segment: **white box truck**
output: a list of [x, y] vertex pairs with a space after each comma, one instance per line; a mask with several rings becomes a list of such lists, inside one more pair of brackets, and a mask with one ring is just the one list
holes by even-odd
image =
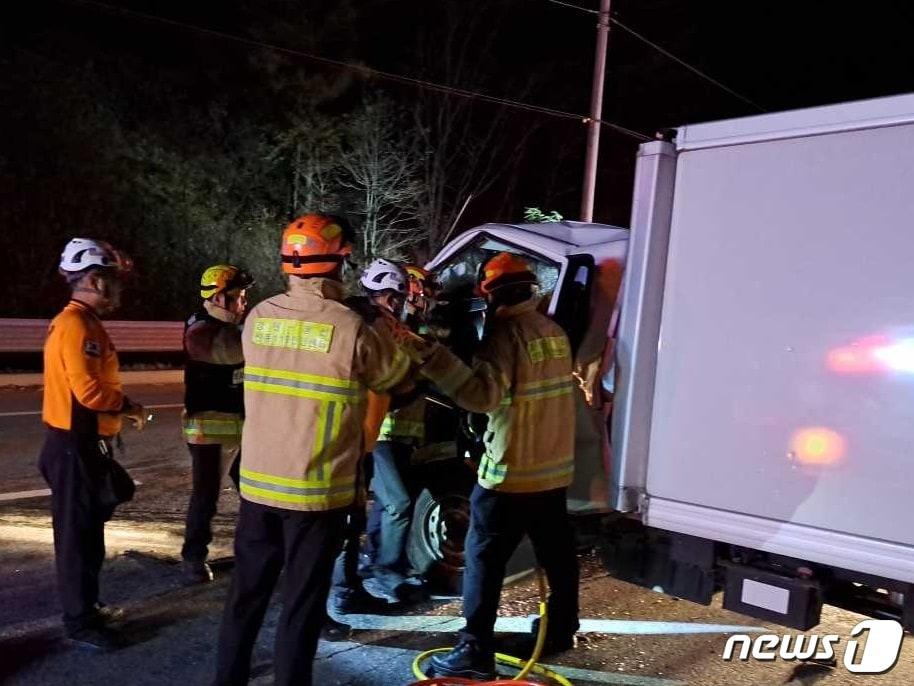
[[[599, 521], [607, 565], [621, 577], [705, 604], [722, 588], [725, 607], [804, 630], [818, 623], [822, 602], [901, 620], [914, 629], [914, 94], [682, 127], [642, 146], [637, 160], [631, 229], [573, 222], [482, 226], [456, 237], [431, 263], [451, 298], [455, 332], [480, 331], [481, 307], [468, 290], [482, 261], [503, 248], [522, 253], [536, 266], [546, 295], [543, 307], [567, 329], [575, 349], [578, 375], [577, 480], [569, 501], [579, 511], [613, 512]], [[448, 517], [434, 503], [456, 502], [432, 493], [416, 534], [446, 539]]]

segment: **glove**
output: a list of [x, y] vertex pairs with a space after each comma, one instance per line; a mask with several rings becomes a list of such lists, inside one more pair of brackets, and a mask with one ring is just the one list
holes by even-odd
[[122, 412], [122, 416], [126, 417], [133, 425], [137, 431], [142, 431], [145, 427], [150, 416], [145, 408], [141, 404], [135, 403], [125, 398], [124, 405]]

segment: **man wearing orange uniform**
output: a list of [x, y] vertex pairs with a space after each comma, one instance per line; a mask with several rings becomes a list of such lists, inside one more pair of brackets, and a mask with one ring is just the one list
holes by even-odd
[[123, 275], [129, 270], [130, 262], [105, 242], [76, 238], [68, 244], [61, 255], [60, 270], [72, 290], [72, 299], [51, 323], [44, 351], [44, 380], [43, 421], [49, 429], [38, 461], [41, 472], [50, 488], [58, 585], [67, 637], [77, 643], [100, 650], [114, 647], [113, 635], [103, 627], [113, 613], [99, 603], [99, 575], [104, 558], [104, 524], [113, 514], [113, 506], [101, 502], [100, 494], [106, 472], [105, 460], [113, 459], [112, 439], [120, 432], [122, 416], [126, 416], [141, 430], [147, 420], [144, 408], [125, 397], [121, 386], [117, 354], [99, 318], [119, 307]]

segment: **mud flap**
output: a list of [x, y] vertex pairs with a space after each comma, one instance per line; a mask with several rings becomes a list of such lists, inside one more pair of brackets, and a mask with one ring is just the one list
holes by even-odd
[[716, 587], [714, 542], [691, 536], [661, 531], [645, 527], [631, 520], [623, 519], [614, 523], [601, 548], [601, 556], [610, 574], [622, 580], [705, 605], [709, 605]]

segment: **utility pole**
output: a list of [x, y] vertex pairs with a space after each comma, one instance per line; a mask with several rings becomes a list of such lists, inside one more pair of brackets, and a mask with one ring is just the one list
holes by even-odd
[[611, 0], [600, 0], [599, 18], [597, 28], [596, 52], [592, 88], [592, 94], [587, 141], [580, 220], [584, 222], [592, 222], [601, 129], [602, 108], [610, 19]]

